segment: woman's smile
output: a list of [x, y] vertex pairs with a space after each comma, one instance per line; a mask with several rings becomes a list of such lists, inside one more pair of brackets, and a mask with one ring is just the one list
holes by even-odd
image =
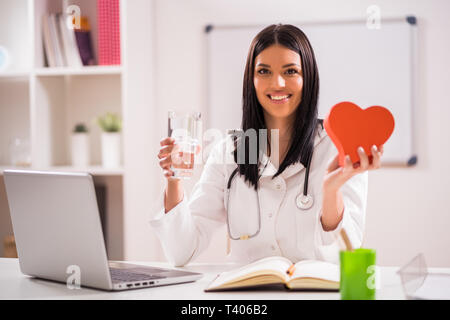
[[278, 104], [282, 104], [288, 102], [288, 100], [293, 96], [290, 94], [283, 94], [285, 95], [277, 94], [270, 94], [266, 96], [271, 100], [272, 103]]

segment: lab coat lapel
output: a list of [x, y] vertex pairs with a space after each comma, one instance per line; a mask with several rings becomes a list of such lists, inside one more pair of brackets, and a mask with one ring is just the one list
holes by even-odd
[[270, 160], [266, 153], [264, 153], [262, 157], [262, 159], [259, 170], [261, 177], [272, 176], [276, 174], [277, 170], [276, 168]]

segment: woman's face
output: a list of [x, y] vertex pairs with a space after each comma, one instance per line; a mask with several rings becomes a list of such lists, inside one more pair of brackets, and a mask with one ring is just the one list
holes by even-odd
[[300, 54], [280, 45], [272, 45], [261, 52], [255, 59], [254, 81], [257, 97], [264, 110], [265, 116], [269, 115], [276, 118], [287, 118], [294, 114], [301, 100], [303, 83]]

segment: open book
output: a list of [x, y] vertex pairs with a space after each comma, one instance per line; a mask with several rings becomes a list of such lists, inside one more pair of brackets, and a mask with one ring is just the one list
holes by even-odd
[[228, 290], [246, 288], [266, 285], [283, 284], [289, 289], [306, 290], [339, 290], [339, 282], [340, 274], [338, 265], [324, 261], [308, 260], [301, 261], [294, 264], [289, 259], [282, 257], [276, 256], [262, 259], [234, 270], [219, 274], [205, 290], [206, 292], [213, 291]]

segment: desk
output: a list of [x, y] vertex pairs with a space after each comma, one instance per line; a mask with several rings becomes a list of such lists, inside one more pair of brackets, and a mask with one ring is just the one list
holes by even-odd
[[[213, 292], [207, 293], [203, 291], [218, 273], [235, 268], [237, 265], [227, 264], [207, 264], [193, 263], [179, 269], [203, 273], [204, 277], [195, 282], [189, 283], [117, 292], [109, 292], [85, 288], [77, 290], [70, 290], [63, 284], [29, 277], [22, 274], [19, 267], [18, 259], [10, 259], [0, 258], [0, 299], [127, 299], [186, 300], [244, 300], [248, 299], [257, 300], [261, 299], [270, 300], [280, 299], [285, 300], [309, 300], [313, 299], [336, 300], [340, 299], [340, 292], [292, 292], [280, 290], [267, 291], [267, 290], [231, 292]], [[377, 290], [377, 299], [405, 299], [400, 280], [396, 273], [399, 267], [381, 267], [381, 289]], [[151, 263], [135, 262], [129, 263], [159, 267], [170, 267], [167, 263], [155, 262]], [[449, 272], [449, 269], [440, 269], [429, 269], [438, 272]]]

